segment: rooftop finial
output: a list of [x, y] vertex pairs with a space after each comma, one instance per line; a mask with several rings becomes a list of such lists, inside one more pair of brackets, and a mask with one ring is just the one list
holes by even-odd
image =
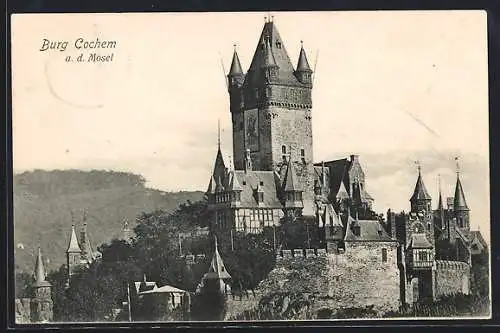
[[301, 43], [301, 47], [303, 47], [303, 40], [301, 40], [300, 43]]
[[264, 18], [265, 23], [269, 22], [268, 21], [268, 17], [266, 15]]
[[438, 174], [438, 185], [439, 193], [441, 193], [441, 176], [442, 175]]
[[233, 44], [234, 51], [236, 51], [237, 46], [236, 42], [235, 44]]
[[459, 175], [460, 171], [459, 157], [457, 156], [455, 157], [456, 165], [456, 170], [457, 176]]
[[415, 163], [417, 165], [417, 169], [419, 174], [421, 173], [421, 164], [419, 160], [416, 160]]
[[220, 149], [221, 140], [220, 139], [220, 119], [218, 119], [218, 148]]

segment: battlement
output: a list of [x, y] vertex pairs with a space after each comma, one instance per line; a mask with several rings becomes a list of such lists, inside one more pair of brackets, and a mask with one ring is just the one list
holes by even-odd
[[256, 299], [260, 299], [260, 298], [263, 294], [262, 292], [257, 290], [255, 291], [250, 290], [246, 290], [244, 291], [232, 291], [227, 294], [229, 300], [230, 299], [233, 301], [246, 301]]
[[469, 264], [464, 262], [447, 260], [436, 260], [436, 267], [438, 270], [443, 269], [465, 270], [471, 269], [470, 268]]
[[184, 259], [184, 260], [187, 265], [191, 265], [196, 264], [202, 262], [206, 259], [206, 255], [204, 254], [195, 254], [197, 255], [191, 254], [187, 254], [180, 257]]
[[328, 252], [324, 249], [317, 249], [311, 248], [309, 249], [293, 249], [283, 250], [277, 251], [276, 258], [277, 260], [285, 258], [304, 258], [311, 257], [326, 256]]

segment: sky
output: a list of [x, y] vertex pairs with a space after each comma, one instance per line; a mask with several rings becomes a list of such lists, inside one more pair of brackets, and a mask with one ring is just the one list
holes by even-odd
[[[206, 189], [217, 149], [217, 123], [220, 118], [222, 133], [222, 150], [227, 161], [232, 154], [231, 120], [225, 80], [235, 44], [244, 70], [248, 70], [267, 12], [247, 13], [22, 14], [12, 17], [13, 130], [13, 164], [15, 172], [36, 169], [98, 169], [128, 171], [143, 175], [151, 188], [169, 191]], [[461, 178], [471, 212], [472, 229], [480, 228], [489, 242], [489, 147], [486, 13], [482, 11], [445, 11], [373, 12], [270, 12], [292, 61], [296, 65], [302, 39], [310, 63], [314, 70], [313, 107], [312, 114], [315, 161], [343, 158], [358, 153], [367, 178], [366, 188], [375, 199], [375, 209], [383, 213], [389, 208], [398, 211], [409, 209], [409, 200], [417, 178], [416, 160], [420, 161], [425, 184], [436, 207], [439, 173], [443, 195], [452, 197], [456, 178], [455, 156], [459, 156]], [[78, 39], [116, 41], [116, 49], [76, 50], [73, 43]], [[114, 55], [111, 63], [65, 62], [67, 56], [76, 57], [82, 52], [86, 59], [93, 51], [103, 55]], [[67, 49], [40, 51], [44, 38], [53, 41], [68, 41]]]

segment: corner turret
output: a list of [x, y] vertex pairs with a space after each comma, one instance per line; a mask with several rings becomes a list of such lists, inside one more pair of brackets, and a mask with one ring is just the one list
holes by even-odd
[[312, 87], [312, 75], [313, 71], [310, 68], [306, 55], [305, 51], [303, 47], [303, 43], [301, 40], [301, 48], [298, 61], [297, 68], [295, 72], [295, 75], [300, 82], [304, 84], [306, 84]]
[[411, 212], [417, 213], [423, 211], [427, 213], [431, 213], [431, 197], [428, 193], [424, 184], [421, 173], [421, 167], [418, 163], [418, 176], [414, 191], [412, 196], [410, 199], [411, 208]]

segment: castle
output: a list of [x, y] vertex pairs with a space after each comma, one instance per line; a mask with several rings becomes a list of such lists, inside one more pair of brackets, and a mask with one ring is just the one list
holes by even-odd
[[[227, 79], [232, 123], [234, 168], [227, 168], [219, 144], [207, 191], [208, 208], [213, 214], [211, 230], [215, 233], [226, 236], [234, 232], [260, 233], [269, 227], [279, 227], [283, 222], [315, 224], [327, 254], [338, 257], [340, 261], [361, 259], [360, 265], [367, 265], [366, 270], [375, 262], [391, 267], [390, 273], [378, 277], [393, 282], [394, 297], [401, 304], [411, 304], [419, 300], [434, 299], [443, 294], [460, 293], [468, 294], [470, 290], [470, 278], [471, 255], [486, 250], [487, 246], [479, 232], [470, 230], [469, 212], [458, 170], [454, 197], [448, 200], [448, 207], [444, 207], [440, 192], [437, 209], [432, 209], [431, 198], [425, 187], [419, 165], [415, 190], [410, 199], [410, 212], [397, 214], [389, 210], [385, 218], [371, 210], [374, 199], [367, 191], [365, 175], [357, 155], [333, 161], [314, 162], [311, 119], [313, 76], [303, 45], [300, 49], [297, 66], [293, 66], [274, 22], [268, 18], [264, 26], [248, 71], [244, 72], [235, 48]], [[300, 257], [313, 250], [317, 253], [322, 249], [280, 249], [279, 255], [292, 258], [295, 252]]]
[[40, 248], [38, 248], [38, 253], [35, 265], [34, 278], [35, 279], [33, 297], [31, 298], [15, 299], [16, 319], [16, 323], [45, 323], [53, 320], [53, 304], [51, 292], [52, 287], [51, 283], [46, 280], [46, 273]]

